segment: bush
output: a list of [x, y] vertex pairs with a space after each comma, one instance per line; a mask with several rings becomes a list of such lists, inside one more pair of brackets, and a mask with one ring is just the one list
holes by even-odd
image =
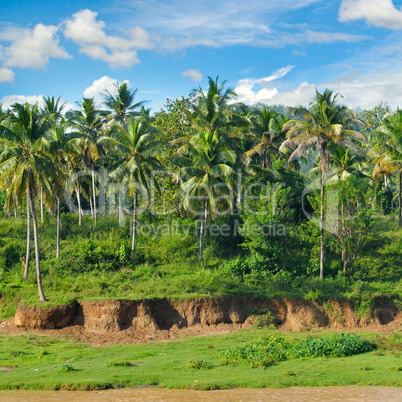
[[23, 255], [24, 251], [20, 245], [12, 243], [5, 247], [3, 256], [4, 260], [4, 265], [5, 270], [7, 270], [17, 263], [20, 263], [20, 259]]
[[223, 352], [221, 356], [221, 365], [237, 364], [235, 363], [247, 365], [253, 368], [260, 367], [268, 367], [277, 361], [286, 360], [287, 356], [286, 351], [288, 349], [288, 345], [284, 338], [272, 336], [271, 337], [262, 339], [246, 345], [242, 347], [232, 347]]
[[325, 356], [342, 357], [369, 352], [374, 350], [378, 347], [373, 343], [356, 335], [340, 333], [340, 334], [331, 335], [323, 338], [312, 337], [300, 342], [291, 349], [290, 355], [297, 357], [312, 357]]
[[212, 364], [209, 362], [201, 360], [195, 359], [194, 360], [190, 360], [187, 364], [187, 368], [191, 370], [201, 370], [199, 369], [207, 370], [212, 368]]

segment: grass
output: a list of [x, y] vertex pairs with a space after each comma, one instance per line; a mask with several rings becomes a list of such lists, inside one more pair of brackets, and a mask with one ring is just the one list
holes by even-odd
[[[198, 263], [198, 240], [193, 233], [183, 238], [177, 233], [156, 236], [139, 234], [135, 265], [130, 264], [130, 231], [128, 225], [119, 227], [115, 216], [101, 216], [97, 227], [93, 229], [91, 217], [85, 217], [82, 228], [78, 228], [77, 217], [70, 214], [62, 214], [63, 225], [61, 236], [61, 259], [55, 259], [55, 218], [47, 215], [45, 223], [40, 225], [40, 237], [42, 276], [44, 290], [49, 301], [47, 305], [66, 304], [73, 300], [94, 299], [150, 299], [167, 297], [177, 299], [228, 296], [252, 296], [258, 298], [278, 296], [307, 299], [322, 302], [332, 299], [346, 298], [352, 301], [358, 315], [362, 317], [371, 311], [375, 297], [386, 297], [396, 304], [402, 306], [402, 280], [398, 270], [402, 264], [402, 230], [390, 230], [389, 220], [379, 217], [376, 222], [378, 226], [377, 238], [372, 240], [369, 251], [359, 263], [367, 261], [366, 267], [360, 271], [371, 273], [371, 278], [345, 281], [343, 277], [329, 277], [324, 281], [301, 274], [295, 275], [291, 273], [292, 267], [275, 275], [268, 275], [264, 272], [251, 274], [240, 277], [234, 274], [228, 261], [243, 251], [236, 245], [242, 240], [236, 237], [215, 239], [207, 238], [205, 242], [205, 262]], [[0, 218], [0, 319], [13, 316], [20, 300], [29, 305], [38, 305], [38, 299], [33, 254], [32, 250], [31, 268], [28, 280], [22, 280], [23, 268], [19, 258], [25, 256], [26, 219]], [[187, 219], [174, 218], [187, 229], [196, 223]], [[164, 227], [163, 217], [158, 228]], [[300, 249], [298, 253], [310, 253]]]
[[0, 389], [65, 390], [86, 390], [125, 387], [139, 385], [155, 385], [168, 388], [219, 389], [238, 387], [258, 388], [263, 387], [358, 385], [402, 386], [401, 361], [402, 332], [386, 337], [373, 333], [357, 333], [367, 339], [378, 341], [380, 349], [373, 352], [343, 358], [325, 357], [295, 359], [278, 362], [265, 369], [253, 368], [242, 365], [220, 365], [220, 357], [223, 351], [230, 347], [241, 346], [265, 336], [282, 336], [291, 346], [311, 335], [318, 336], [329, 335], [330, 331], [315, 331], [309, 334], [303, 333], [285, 333], [280, 331], [256, 329], [245, 330], [243, 329], [227, 335], [194, 337], [180, 341], [153, 343], [138, 345], [114, 345], [95, 347], [69, 340], [55, 339], [33, 335], [14, 336], [0, 335], [0, 361], [4, 367], [13, 368], [2, 372], [0, 379]]

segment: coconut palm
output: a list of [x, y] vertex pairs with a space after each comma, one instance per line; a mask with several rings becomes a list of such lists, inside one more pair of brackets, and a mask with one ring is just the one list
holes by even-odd
[[[66, 103], [61, 103], [61, 97], [56, 99], [53, 97], [49, 97], [42, 96], [42, 101], [43, 105], [40, 109], [41, 118], [45, 121], [46, 120], [54, 122], [56, 125], [63, 117], [63, 110], [65, 107]], [[41, 189], [40, 194], [40, 202], [41, 222], [43, 225], [44, 215], [43, 192]]]
[[[181, 155], [177, 162], [182, 166], [178, 173], [179, 179], [182, 184], [180, 190], [184, 197], [183, 202], [184, 208], [192, 214], [198, 215], [200, 220], [199, 259], [203, 260], [203, 240], [204, 232], [209, 210], [210, 214], [213, 218], [219, 213], [220, 204], [226, 204], [231, 210], [233, 196], [231, 188], [228, 184], [229, 179], [234, 173], [233, 166], [236, 161], [236, 155], [234, 151], [229, 149], [224, 138], [218, 136], [217, 132], [204, 131], [191, 138], [187, 155]], [[201, 213], [198, 212], [201, 206]]]
[[140, 117], [136, 119], [130, 116], [125, 127], [118, 125], [113, 126], [108, 136], [104, 136], [99, 139], [99, 144], [107, 148], [110, 152], [109, 156], [112, 161], [110, 177], [118, 181], [127, 186], [128, 190], [129, 196], [133, 197], [133, 212], [131, 262], [134, 262], [136, 239], [138, 199], [141, 194], [145, 197], [149, 197], [150, 191], [150, 181], [153, 171], [162, 171], [162, 166], [157, 158], [161, 153], [161, 147], [162, 143], [157, 139], [157, 130], [150, 126], [147, 119]]
[[135, 98], [139, 89], [130, 90], [126, 81], [121, 83], [115, 83], [116, 91], [115, 96], [106, 90], [104, 94], [105, 98], [103, 104], [108, 108], [109, 114], [114, 120], [116, 122], [121, 125], [124, 125], [127, 119], [131, 116], [140, 114], [136, 110], [143, 107], [143, 105], [148, 101], [141, 101], [135, 103]]
[[264, 107], [264, 108], [253, 111], [251, 118], [253, 124], [252, 129], [251, 137], [255, 145], [248, 151], [244, 155], [249, 159], [258, 154], [261, 158], [261, 169], [272, 169], [272, 159], [271, 155], [279, 155], [279, 148], [284, 139], [283, 126], [289, 119], [284, 116], [280, 115], [274, 111]]
[[209, 86], [207, 93], [200, 87], [192, 90], [190, 96], [196, 97], [196, 101], [192, 106], [191, 114], [190, 112], [191, 119], [198, 130], [206, 130], [212, 133], [226, 128], [233, 113], [229, 103], [236, 97], [236, 94], [232, 88], [225, 88], [226, 81], [219, 83], [219, 76], [214, 80], [210, 77], [208, 77]]
[[104, 123], [103, 117], [106, 115], [101, 111], [96, 109], [94, 99], [92, 98], [84, 98], [80, 106], [82, 110], [69, 111], [66, 116], [72, 127], [77, 133], [81, 135], [80, 146], [81, 159], [84, 165], [83, 167], [90, 169], [92, 177], [92, 198], [94, 223], [96, 227], [97, 221], [96, 198], [95, 175], [95, 163], [104, 153], [102, 147], [97, 140], [103, 135], [101, 131]]
[[376, 135], [376, 139], [373, 142], [373, 149], [371, 150], [371, 154], [377, 153], [374, 159], [375, 167], [373, 174], [374, 178], [378, 178], [381, 174], [390, 176], [394, 172], [398, 172], [398, 198], [399, 220], [399, 227], [402, 227], [402, 202], [401, 198], [402, 176], [402, 110], [398, 109], [395, 113], [386, 117], [385, 118], [382, 125], [375, 131]]
[[51, 123], [48, 135], [48, 148], [58, 172], [58, 176], [53, 178], [52, 183], [55, 200], [56, 208], [57, 233], [56, 238], [56, 258], [60, 258], [60, 230], [61, 226], [60, 205], [64, 195], [66, 180], [72, 167], [72, 158], [74, 158], [77, 152], [77, 146], [74, 142], [78, 134], [68, 131], [69, 126], [69, 122], [64, 119], [58, 122], [54, 120]]
[[45, 198], [51, 203], [52, 195], [51, 179], [55, 174], [55, 167], [50, 156], [46, 151], [46, 137], [49, 127], [48, 121], [41, 119], [37, 102], [34, 106], [27, 104], [13, 104], [7, 117], [0, 126], [1, 135], [0, 140], [0, 188], [7, 186], [7, 206], [10, 210], [14, 198], [20, 206], [25, 196], [29, 205], [33, 223], [37, 281], [40, 300], [47, 301], [42, 286], [39, 251], [39, 239], [35, 199], [39, 189], [43, 189]]
[[328, 145], [332, 143], [348, 148], [357, 153], [362, 154], [360, 150], [350, 138], [361, 140], [365, 140], [365, 136], [360, 132], [354, 129], [363, 124], [356, 116], [354, 112], [344, 106], [339, 105], [337, 101], [338, 94], [334, 95], [333, 91], [327, 89], [322, 94], [316, 91], [315, 101], [310, 104], [309, 109], [302, 106], [297, 108], [293, 111], [298, 119], [289, 120], [283, 127], [286, 132], [286, 139], [280, 147], [280, 151], [284, 152], [288, 149], [294, 149], [288, 160], [291, 162], [300, 157], [312, 147], [316, 147], [320, 153], [321, 179], [320, 233], [320, 278], [324, 280], [324, 205], [325, 187], [327, 179], [327, 173], [330, 160], [328, 149]]

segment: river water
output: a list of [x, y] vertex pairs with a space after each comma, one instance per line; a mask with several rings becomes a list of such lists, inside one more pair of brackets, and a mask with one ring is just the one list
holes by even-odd
[[92, 401], [96, 402], [109, 401], [207, 401], [286, 401], [387, 401], [402, 401], [402, 388], [384, 387], [369, 387], [347, 386], [345, 387], [326, 387], [304, 388], [293, 387], [282, 389], [238, 389], [210, 391], [177, 390], [158, 388], [127, 388], [115, 390], [93, 391], [86, 392], [82, 391], [27, 391], [23, 390], [13, 391], [0, 391], [0, 401], [30, 401], [34, 402], [45, 401]]

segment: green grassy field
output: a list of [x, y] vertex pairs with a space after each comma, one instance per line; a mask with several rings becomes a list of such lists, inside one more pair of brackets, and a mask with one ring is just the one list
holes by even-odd
[[[331, 332], [322, 330], [305, 333], [287, 333], [276, 330], [258, 329], [242, 329], [227, 335], [197, 337], [193, 337], [180, 341], [127, 345], [123, 344], [94, 347], [71, 340], [56, 339], [34, 335], [24, 335], [18, 336], [0, 335], [0, 389], [86, 390], [123, 387], [139, 385], [155, 385], [170, 388], [218, 389], [238, 387], [247, 387], [252, 388], [269, 387], [351, 385], [402, 386], [402, 332], [395, 332], [388, 336], [365, 332], [356, 332], [361, 336], [377, 343], [378, 347], [376, 351], [348, 357], [337, 358], [333, 357], [299, 358], [278, 362], [264, 369], [250, 367], [243, 365], [221, 365], [221, 353], [229, 347], [241, 346], [267, 335], [282, 336], [292, 345], [311, 336], [325, 336]], [[189, 368], [196, 360], [205, 362], [209, 369], [193, 369]]]

